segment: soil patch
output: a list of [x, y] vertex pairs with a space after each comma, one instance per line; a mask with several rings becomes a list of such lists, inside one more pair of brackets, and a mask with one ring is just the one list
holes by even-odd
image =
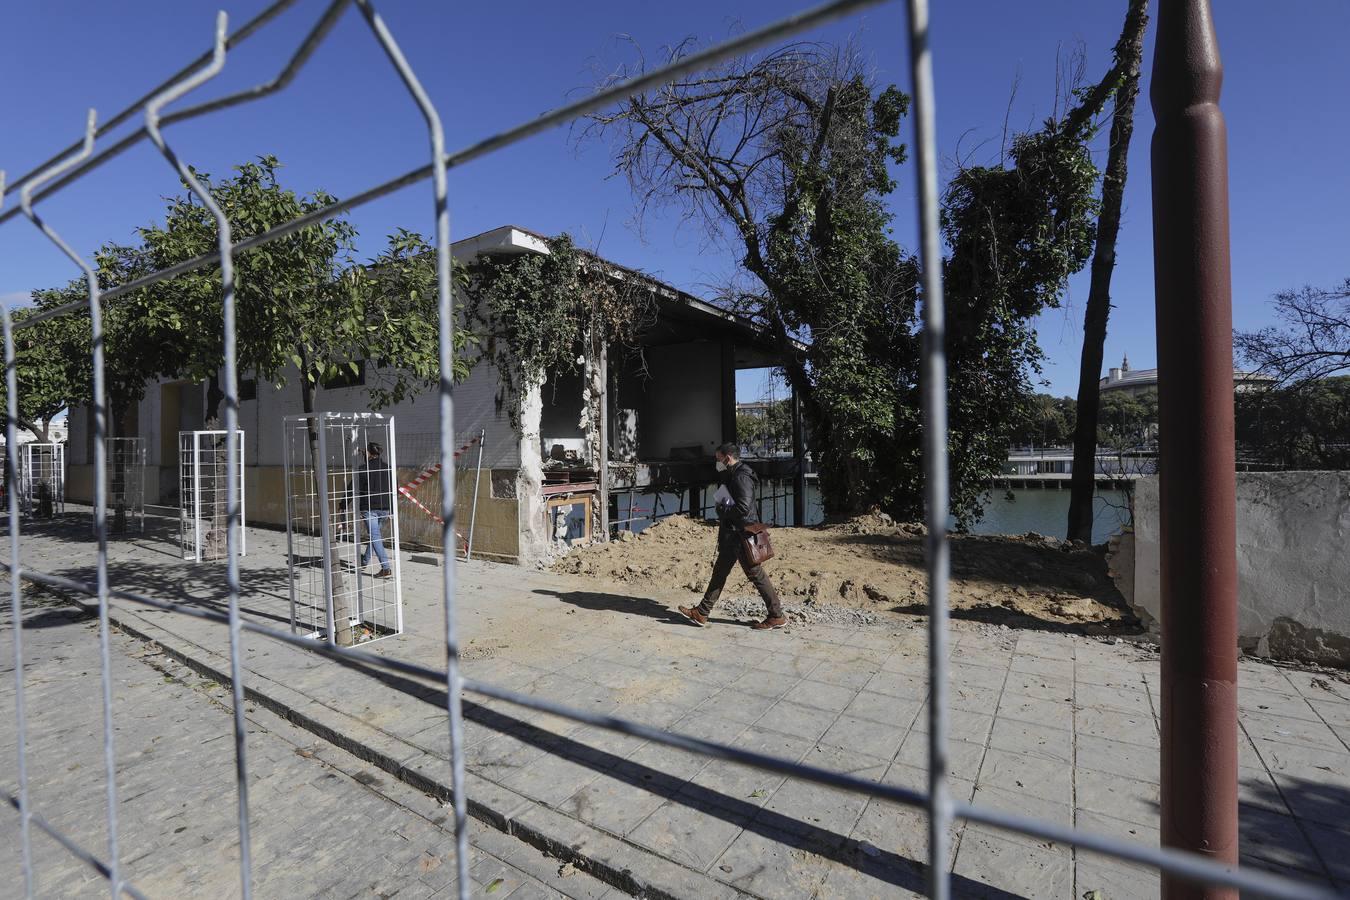
[[[1032, 533], [1020, 536], [953, 535], [950, 604], [954, 615], [983, 621], [1074, 630], [1128, 632], [1139, 626], [1109, 577], [1103, 552]], [[922, 525], [896, 524], [884, 516], [867, 516], [810, 528], [776, 528], [772, 534], [777, 556], [766, 566], [786, 604], [801, 607], [844, 607], [878, 613], [923, 613], [925, 605], [924, 532]], [[668, 518], [631, 539], [579, 549], [552, 564], [553, 571], [613, 584], [641, 584], [649, 589], [701, 593], [706, 587], [715, 550], [716, 526], [681, 516]], [[726, 599], [755, 595], [738, 567], [728, 581]]]

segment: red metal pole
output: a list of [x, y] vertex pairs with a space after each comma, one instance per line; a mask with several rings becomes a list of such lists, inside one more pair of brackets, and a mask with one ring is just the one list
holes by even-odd
[[[1237, 615], [1232, 340], [1226, 128], [1218, 103], [1223, 74], [1208, 0], [1160, 0], [1151, 93], [1156, 122], [1152, 148], [1155, 280], [1159, 383], [1162, 633], [1161, 843], [1236, 865], [1238, 852], [1236, 711]], [[1237, 898], [1236, 890], [1198, 886], [1163, 876], [1164, 898]]]

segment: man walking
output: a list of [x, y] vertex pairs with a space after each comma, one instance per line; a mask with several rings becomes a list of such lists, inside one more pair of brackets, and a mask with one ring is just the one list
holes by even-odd
[[752, 563], [744, 554], [745, 527], [758, 522], [755, 500], [756, 474], [749, 466], [739, 460], [739, 448], [732, 442], [717, 448], [715, 455], [721, 488], [716, 508], [719, 517], [718, 550], [711, 579], [702, 602], [696, 607], [677, 607], [680, 613], [700, 627], [706, 626], [709, 617], [722, 592], [727, 578], [735, 564], [739, 561], [748, 579], [757, 589], [766, 606], [767, 618], [750, 626], [757, 631], [780, 628], [786, 623], [779, 597], [762, 565]]

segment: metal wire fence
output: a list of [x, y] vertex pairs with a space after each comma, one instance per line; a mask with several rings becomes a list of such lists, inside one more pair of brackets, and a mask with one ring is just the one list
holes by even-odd
[[[332, 0], [276, 79], [246, 90], [170, 113], [163, 110], [221, 72], [228, 51], [257, 32], [295, 1], [280, 0], [231, 35], [220, 13], [213, 50], [98, 127], [91, 110], [84, 139], [15, 180], [20, 206], [0, 211], [0, 224], [24, 214], [81, 270], [88, 285], [88, 299], [45, 310], [16, 324], [1, 307], [7, 387], [6, 450], [12, 480], [17, 468], [15, 331], [61, 315], [88, 314], [92, 325], [94, 489], [96, 578], [85, 584], [23, 566], [18, 495], [11, 480], [8, 498], [10, 577], [17, 736], [17, 794], [6, 797], [20, 816], [24, 892], [35, 895], [31, 831], [42, 830], [107, 879], [112, 896], [144, 897], [125, 877], [121, 859], [109, 647], [109, 604], [115, 599], [228, 625], [236, 773], [241, 896], [252, 896], [247, 753], [241, 644], [245, 633], [296, 646], [351, 666], [402, 673], [446, 686], [459, 896], [468, 898], [470, 882], [461, 695], [468, 692], [685, 750], [927, 810], [929, 826], [927, 891], [937, 899], [949, 896], [948, 829], [954, 819], [976, 822], [1150, 866], [1184, 879], [1282, 899], [1318, 896], [1318, 890], [1265, 872], [1237, 870], [1190, 853], [1132, 843], [953, 799], [948, 787], [947, 722], [947, 476], [946, 391], [932, 62], [928, 36], [927, 0], [907, 0], [917, 152], [917, 190], [924, 276], [923, 359], [924, 472], [926, 481], [930, 707], [927, 792], [914, 791], [611, 717], [602, 716], [461, 676], [456, 621], [455, 478], [441, 478], [440, 505], [446, 666], [442, 670], [335, 644], [331, 630], [325, 644], [241, 619], [238, 551], [241, 546], [240, 487], [227, 479], [227, 613], [116, 589], [109, 582], [107, 560], [109, 482], [105, 446], [108, 416], [104, 369], [102, 308], [119, 296], [208, 265], [220, 265], [222, 279], [226, 457], [238, 454], [238, 395], [234, 256], [422, 181], [432, 179], [440, 322], [439, 457], [443, 471], [453, 471], [455, 449], [450, 234], [446, 171], [677, 77], [884, 1], [836, 0], [745, 34], [448, 153], [440, 116], [370, 0]], [[430, 163], [237, 243], [222, 212], [167, 141], [161, 127], [263, 98], [289, 85], [349, 5], [355, 5], [426, 122]], [[103, 724], [107, 845], [102, 856], [78, 844], [31, 807], [28, 789], [21, 587], [22, 581], [97, 597]], [[34, 205], [146, 138], [156, 147], [218, 222], [218, 250], [102, 291], [93, 267], [38, 215]], [[96, 154], [95, 141], [140, 112], [144, 126]]]

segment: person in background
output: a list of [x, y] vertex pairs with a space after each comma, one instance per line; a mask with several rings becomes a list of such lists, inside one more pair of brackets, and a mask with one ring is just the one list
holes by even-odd
[[368, 534], [368, 542], [362, 551], [360, 563], [361, 569], [368, 565], [372, 548], [381, 566], [375, 577], [386, 578], [392, 574], [382, 532], [384, 521], [391, 517], [392, 485], [393, 476], [389, 466], [382, 456], [383, 450], [380, 444], [372, 441], [367, 444], [364, 453], [365, 460], [362, 468], [357, 471], [355, 482], [357, 508], [365, 523]]
[[681, 614], [700, 627], [706, 626], [709, 617], [722, 592], [727, 578], [735, 564], [739, 561], [748, 579], [758, 591], [766, 606], [766, 618], [750, 626], [757, 630], [778, 629], [786, 623], [779, 596], [762, 565], [752, 564], [744, 555], [744, 527], [758, 522], [755, 500], [756, 474], [748, 465], [739, 460], [739, 448], [732, 442], [717, 448], [715, 455], [720, 485], [716, 509], [719, 520], [716, 557], [712, 576], [702, 602], [696, 607], [677, 607]]

